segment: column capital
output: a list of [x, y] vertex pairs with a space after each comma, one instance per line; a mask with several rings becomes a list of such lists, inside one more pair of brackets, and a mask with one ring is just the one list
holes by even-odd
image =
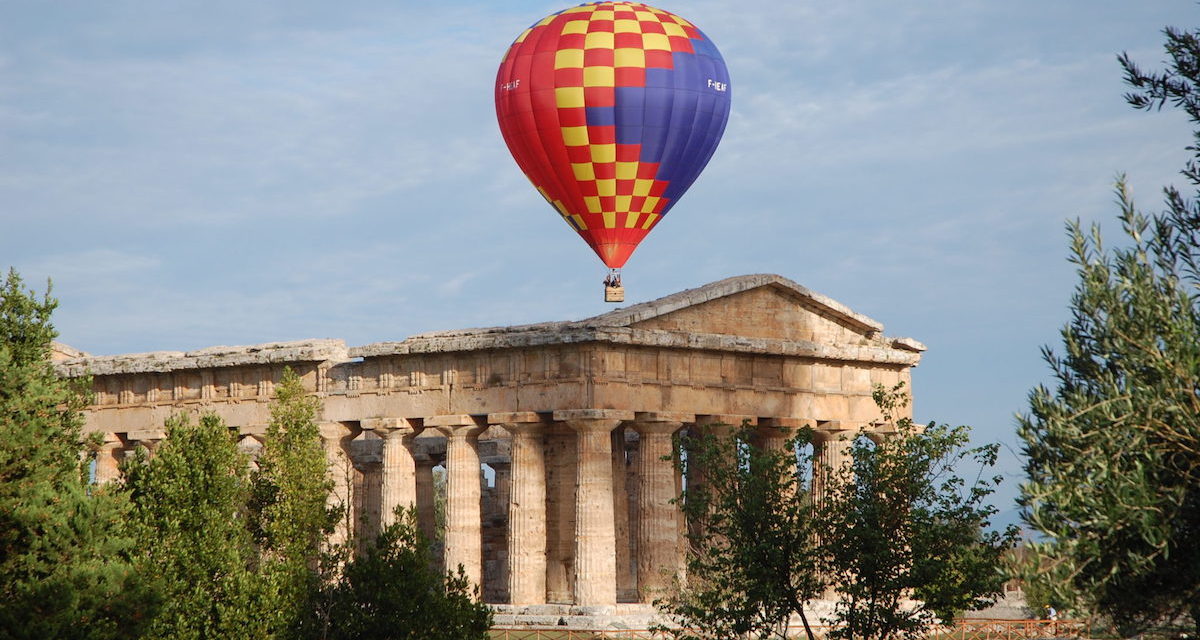
[[107, 441], [100, 444], [96, 449], [98, 451], [113, 452], [124, 447], [126, 445], [119, 440]]
[[553, 422], [549, 413], [525, 412], [488, 413], [487, 420], [489, 424], [500, 426], [514, 436], [531, 435], [542, 435]]
[[422, 421], [423, 427], [457, 427], [474, 425], [479, 426], [486, 426], [487, 422], [486, 415], [450, 414], [425, 417]]
[[539, 422], [531, 422], [529, 423], [502, 423], [499, 425], [507, 431], [514, 437], [537, 437], [545, 434], [550, 424]]
[[487, 423], [492, 424], [504, 425], [513, 424], [548, 423], [552, 420], [550, 413], [542, 413], [525, 411], [523, 412], [513, 412], [491, 413], [487, 414]]
[[669, 436], [683, 427], [684, 421], [648, 420], [637, 419], [632, 422], [626, 423], [626, 426], [630, 427], [643, 436], [652, 435], [664, 435]]
[[397, 435], [401, 437], [420, 433], [424, 428], [423, 420], [419, 418], [399, 418], [378, 417], [363, 419], [360, 424], [364, 431], [375, 431], [386, 439]]
[[758, 426], [762, 427], [794, 430], [807, 427], [815, 429], [818, 425], [818, 421], [812, 419], [787, 417], [768, 417], [758, 419]]
[[749, 425], [757, 425], [758, 421], [758, 416], [732, 414], [696, 414], [694, 423], [698, 426], [703, 427], [718, 425], [724, 425], [735, 428], [740, 427], [743, 423], [748, 421]]
[[130, 453], [137, 449], [144, 449], [149, 456], [153, 456], [157, 451], [159, 445], [163, 442], [163, 438], [139, 438], [130, 441], [131, 446]]
[[635, 412], [629, 411], [605, 409], [576, 409], [572, 410], [555, 410], [553, 413], [553, 420], [564, 422], [587, 420], [606, 420], [629, 421], [635, 419]]
[[695, 429], [689, 433], [692, 437], [705, 436], [714, 436], [723, 438], [732, 436], [740, 428], [740, 423], [736, 424], [732, 424], [728, 422], [721, 421], [710, 423], [696, 423]]
[[[899, 431], [895, 422], [887, 422], [880, 420], [864, 425], [863, 430], [869, 434], [873, 434], [887, 438], [894, 437], [899, 435]], [[913, 425], [920, 430], [924, 430], [924, 425]]]
[[457, 438], [477, 437], [489, 427], [485, 414], [477, 416], [464, 414], [453, 414], [428, 417], [423, 419], [423, 428], [431, 428], [448, 438], [459, 439]]
[[634, 422], [664, 422], [695, 423], [696, 415], [691, 413], [673, 412], [640, 412], [635, 412]]
[[162, 430], [139, 430], [137, 431], [131, 431], [127, 433], [127, 438], [129, 441], [150, 442], [158, 441], [164, 439], [166, 436], [166, 432]]
[[318, 426], [320, 437], [325, 440], [329, 440], [343, 438], [351, 434], [351, 428], [341, 422], [320, 422]]
[[884, 444], [900, 436], [897, 431], [863, 431], [862, 433], [878, 445]]
[[613, 431], [627, 421], [616, 419], [607, 419], [593, 418], [591, 419], [576, 419], [568, 420], [563, 422], [570, 430], [580, 434], [602, 434], [606, 435]]
[[571, 430], [577, 433], [608, 433], [615, 429], [625, 422], [633, 420], [635, 416], [634, 412], [628, 411], [597, 409], [584, 409], [582, 410], [556, 410], [553, 414], [555, 421], [563, 424]]
[[844, 428], [841, 422], [837, 421], [828, 421], [830, 422], [819, 423], [814, 429], [813, 440], [814, 444], [823, 444], [841, 441], [850, 442], [858, 431], [854, 429]]
[[444, 426], [434, 427], [433, 429], [444, 436], [449, 440], [477, 439], [483, 432], [487, 430], [487, 426], [461, 425], [456, 426]]

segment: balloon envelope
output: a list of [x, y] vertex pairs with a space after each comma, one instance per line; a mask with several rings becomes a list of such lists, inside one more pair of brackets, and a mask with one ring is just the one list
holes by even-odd
[[600, 2], [581, 5], [548, 16], [524, 31], [509, 48], [498, 71], [495, 92], [497, 115], [503, 137], [519, 166], [541, 194], [611, 268], [622, 267], [641, 240], [664, 218], [709, 161], [727, 124], [730, 105], [729, 76], [723, 60], [715, 45], [689, 21], [662, 10], [635, 2]]

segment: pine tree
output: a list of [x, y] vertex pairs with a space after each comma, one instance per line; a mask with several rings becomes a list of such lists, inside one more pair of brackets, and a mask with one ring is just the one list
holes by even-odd
[[260, 570], [271, 591], [273, 602], [264, 613], [272, 617], [275, 637], [299, 637], [309, 633], [322, 616], [316, 614], [316, 601], [321, 585], [336, 564], [324, 553], [325, 541], [340, 517], [339, 510], [327, 506], [327, 498], [333, 486], [326, 469], [327, 463], [316, 419], [321, 404], [316, 397], [307, 395], [299, 376], [288, 366], [284, 372], [271, 408], [272, 417], [259, 458], [259, 471], [253, 476], [252, 519], [262, 558]]
[[428, 542], [419, 533], [415, 509], [398, 510], [395, 522], [384, 529], [364, 554], [354, 558], [345, 565], [341, 579], [330, 587], [326, 596], [330, 618], [326, 637], [330, 640], [425, 640], [431, 638], [442, 640], [486, 640], [493, 619], [490, 608], [478, 600], [469, 580], [460, 567], [456, 575], [431, 567]]
[[165, 597], [163, 609], [153, 621], [148, 637], [168, 640], [257, 639], [268, 636], [270, 619], [265, 613], [262, 582], [254, 569], [256, 554], [247, 522], [246, 506], [249, 492], [247, 459], [238, 451], [227, 427], [217, 415], [205, 414], [194, 424], [183, 414], [167, 420], [167, 434], [151, 458], [141, 451], [137, 460], [126, 466], [126, 487], [135, 506], [134, 519], [140, 535], [141, 556], [139, 570], [159, 580]]
[[134, 540], [125, 527], [129, 506], [124, 497], [89, 485], [86, 461], [80, 460], [83, 449], [80, 410], [86, 402], [86, 380], [73, 382], [57, 378], [50, 363], [51, 342], [57, 335], [49, 319], [58, 303], [46, 293], [40, 298], [32, 291], [27, 291], [15, 270], [10, 271], [0, 291], [0, 638], [123, 638], [137, 636], [152, 613], [158, 599], [133, 570]]

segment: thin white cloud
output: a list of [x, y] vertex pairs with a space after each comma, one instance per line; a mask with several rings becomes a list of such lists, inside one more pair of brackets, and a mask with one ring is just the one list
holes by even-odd
[[26, 273], [43, 275], [58, 280], [69, 282], [115, 278], [133, 275], [156, 268], [162, 263], [158, 257], [130, 253], [112, 249], [94, 248], [77, 252], [55, 253], [22, 265]]

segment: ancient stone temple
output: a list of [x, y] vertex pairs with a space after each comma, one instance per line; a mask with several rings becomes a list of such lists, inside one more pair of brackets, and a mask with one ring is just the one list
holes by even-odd
[[439, 332], [352, 348], [336, 339], [111, 356], [89, 356], [64, 348], [57, 354], [59, 370], [67, 376], [94, 375], [95, 402], [86, 412], [86, 430], [105, 434], [95, 473], [101, 483], [117, 476], [119, 460], [139, 446], [153, 452], [167, 417], [176, 412], [216, 412], [236, 431], [240, 448], [252, 456], [261, 446], [274, 387], [287, 365], [323, 403], [321, 423], [337, 499], [351, 509], [355, 529], [365, 537], [387, 520], [397, 505], [416, 505], [423, 529], [435, 533], [434, 468], [445, 470], [446, 496], [442, 557], [447, 567], [462, 565], [489, 602], [525, 605], [556, 603], [596, 606], [650, 601], [681, 571], [683, 521], [672, 501], [686, 481], [675, 471], [673, 435], [681, 430], [750, 421], [768, 442], [782, 442], [789, 428], [813, 427], [821, 460], [836, 465], [846, 446], [841, 434], [888, 430], [871, 398], [873, 386], [907, 382], [925, 347], [912, 339], [883, 337], [881, 324], [778, 275], [754, 275], [731, 278], [580, 321]]

